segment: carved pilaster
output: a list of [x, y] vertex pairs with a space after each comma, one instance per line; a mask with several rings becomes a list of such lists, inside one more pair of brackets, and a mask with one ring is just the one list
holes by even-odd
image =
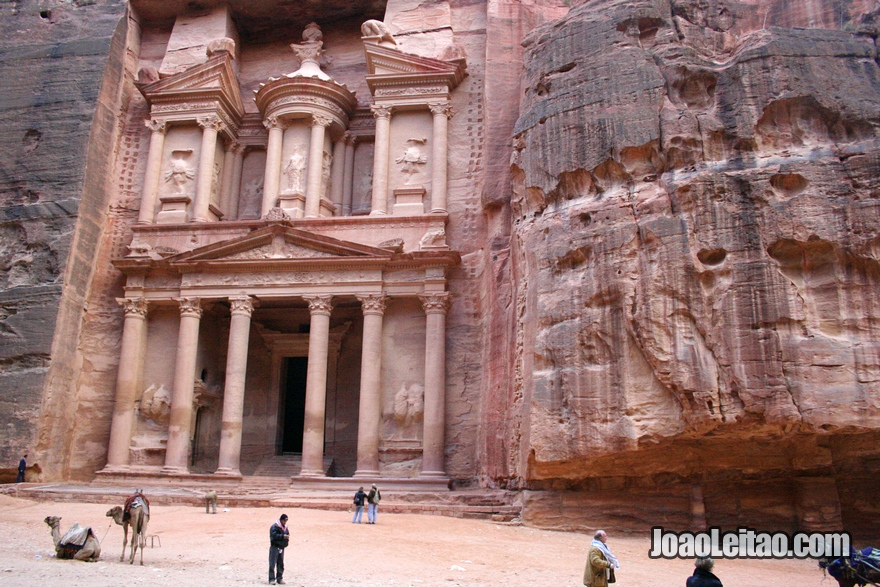
[[357, 143], [357, 138], [352, 132], [346, 131], [343, 136], [344, 143], [348, 146], [353, 146]]
[[450, 292], [439, 292], [419, 295], [424, 310], [426, 314], [446, 314], [448, 310], [451, 300]]
[[383, 294], [361, 294], [356, 296], [357, 298], [362, 304], [363, 315], [383, 315], [385, 311], [386, 307], [387, 296]]

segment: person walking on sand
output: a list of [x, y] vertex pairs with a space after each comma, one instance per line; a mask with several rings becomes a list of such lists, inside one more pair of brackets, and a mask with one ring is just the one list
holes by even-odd
[[216, 491], [210, 490], [205, 494], [206, 508], [206, 514], [210, 513], [217, 514], [217, 499], [218, 497]]
[[607, 533], [603, 530], [598, 530], [594, 535], [594, 540], [592, 541], [584, 573], [583, 585], [590, 587], [606, 587], [610, 583], [614, 583], [616, 580], [614, 573], [614, 569], [619, 569], [620, 565], [618, 559], [610, 551], [606, 544], [607, 540]]
[[27, 465], [26, 463], [27, 453], [21, 457], [19, 463], [18, 468], [18, 472], [15, 483], [25, 482], [25, 473]]
[[278, 584], [283, 586], [284, 582], [282, 579], [284, 570], [284, 551], [289, 543], [289, 530], [287, 526], [288, 516], [282, 513], [280, 517], [270, 528], [269, 574], [269, 584], [274, 585]]
[[376, 524], [377, 510], [381, 498], [381, 494], [375, 483], [371, 485], [371, 489], [367, 496], [368, 506], [368, 524]]
[[367, 494], [363, 492], [363, 487], [359, 487], [358, 491], [354, 495], [353, 503], [355, 508], [355, 511], [352, 523], [356, 523], [360, 524], [361, 522], [364, 506], [364, 501], [367, 496]]

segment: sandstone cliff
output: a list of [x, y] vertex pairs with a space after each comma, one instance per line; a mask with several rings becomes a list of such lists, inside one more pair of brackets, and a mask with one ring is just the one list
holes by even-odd
[[[694, 523], [752, 523], [777, 518], [802, 526], [843, 523], [858, 532], [864, 515], [877, 515], [867, 496], [845, 481], [859, 465], [860, 475], [876, 475], [876, 453], [865, 448], [880, 437], [880, 350], [878, 344], [880, 189], [880, 78], [876, 42], [879, 8], [868, 2], [738, 2], [719, 0], [602, 1], [584, 2], [563, 19], [538, 28], [525, 39], [524, 95], [514, 138], [512, 211], [516, 333], [513, 407], [509, 414], [510, 476], [528, 486], [588, 489], [592, 492], [567, 504], [578, 508], [604, 492], [622, 505], [609, 511], [631, 521], [647, 510], [692, 510]], [[534, 506], [534, 518], [564, 523], [565, 502]], [[644, 506], [646, 495], [657, 495], [652, 506]]]

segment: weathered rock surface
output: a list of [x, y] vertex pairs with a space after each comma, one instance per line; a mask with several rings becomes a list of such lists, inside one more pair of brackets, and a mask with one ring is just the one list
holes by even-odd
[[[782, 519], [841, 523], [869, 514], [868, 499], [845, 495], [838, 467], [851, 443], [880, 438], [880, 349], [877, 342], [880, 135], [880, 86], [874, 14], [865, 3], [806, 2], [802, 3], [668, 0], [585, 2], [561, 20], [536, 29], [527, 37], [522, 108], [515, 132], [513, 217], [517, 329], [511, 475], [534, 487], [586, 487], [604, 477], [620, 487], [696, 483], [710, 524], [764, 521], [774, 505], [755, 496], [785, 495]], [[840, 502], [842, 510], [818, 511], [798, 488], [805, 483], [816, 486], [826, 505]]]

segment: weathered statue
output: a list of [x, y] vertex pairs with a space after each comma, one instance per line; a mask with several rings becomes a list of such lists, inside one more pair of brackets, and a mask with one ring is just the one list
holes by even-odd
[[323, 197], [327, 197], [329, 195], [331, 175], [331, 171], [333, 156], [329, 153], [325, 151], [323, 152], [322, 169], [322, 189], [321, 193]]
[[408, 175], [404, 185], [410, 185], [414, 175], [419, 174], [421, 170], [420, 166], [427, 163], [427, 157], [423, 155], [420, 146], [427, 142], [427, 138], [421, 139], [412, 138], [407, 140], [407, 146], [403, 155], [395, 160], [395, 162], [403, 165], [401, 172]]
[[306, 166], [306, 159], [303, 145], [296, 145], [292, 155], [285, 166], [283, 171], [287, 178], [287, 191], [291, 193], [303, 193], [303, 187], [304, 173]]
[[362, 37], [369, 38], [377, 38], [380, 43], [389, 43], [393, 45], [397, 44], [388, 27], [382, 21], [370, 19], [363, 23], [361, 29]]
[[183, 195], [187, 195], [188, 184], [194, 180], [195, 176], [195, 171], [183, 158], [190, 151], [173, 151], [169, 168], [165, 174], [165, 181], [171, 183], [176, 189], [175, 194]]

